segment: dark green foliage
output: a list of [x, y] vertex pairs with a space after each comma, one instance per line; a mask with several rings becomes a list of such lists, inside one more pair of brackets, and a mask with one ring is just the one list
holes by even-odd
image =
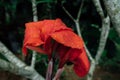
[[111, 28], [107, 42], [105, 50], [100, 61], [100, 65], [106, 70], [113, 73], [120, 73], [120, 43], [119, 39], [120, 39], [117, 34], [113, 28]]
[[0, 59], [2, 59], [8, 61], [4, 56], [0, 54]]
[[38, 55], [37, 58], [35, 69], [43, 76], [45, 77], [48, 64], [48, 59], [47, 55]]

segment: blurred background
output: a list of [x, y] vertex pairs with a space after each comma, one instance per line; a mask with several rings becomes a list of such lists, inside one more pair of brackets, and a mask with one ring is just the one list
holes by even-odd
[[[0, 0], [0, 41], [2, 41], [14, 54], [20, 58], [22, 58], [22, 54], [21, 49], [24, 37], [25, 23], [33, 21], [33, 17], [32, 4], [30, 0]], [[93, 80], [120, 80], [120, 36], [119, 38], [111, 23], [110, 30], [105, 48], [99, 61], [99, 64], [97, 65], [93, 75]], [[74, 17], [72, 18], [77, 18], [77, 14], [79, 10], [79, 8], [82, 2], [82, 0], [36, 0], [38, 21], [39, 20], [48, 19], [54, 19], [59, 18], [69, 27], [73, 29], [76, 34], [77, 32], [77, 30], [73, 21], [64, 10], [63, 7]], [[81, 13], [79, 21], [82, 36], [85, 43], [91, 53], [92, 57], [94, 58], [96, 54], [99, 42], [100, 37], [101, 25], [101, 19], [97, 11], [96, 12], [96, 8], [91, 0], [84, 0], [83, 6], [81, 10]], [[86, 77], [82, 78], [78, 78], [74, 73], [72, 69], [72, 65], [68, 63], [62, 75], [61, 80], [86, 80]], [[46, 55], [39, 55], [37, 58], [36, 66], [36, 70], [41, 74], [44, 76], [45, 76], [45, 72], [47, 67], [46, 64], [47, 63], [46, 60], [47, 59]], [[11, 73], [4, 71], [0, 70], [0, 80], [22, 80], [24, 79], [20, 76], [17, 76]], [[26, 63], [30, 65], [29, 60], [31, 57], [27, 57], [27, 59], [25, 59]], [[101, 4], [106, 14], [106, 12], [104, 8], [103, 3], [103, 2], [101, 2]], [[4, 58], [5, 57], [0, 54], [0, 58]]]

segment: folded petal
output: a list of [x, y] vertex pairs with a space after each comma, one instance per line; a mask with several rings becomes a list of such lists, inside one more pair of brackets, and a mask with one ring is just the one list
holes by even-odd
[[74, 64], [74, 61], [79, 57], [77, 56], [81, 55], [82, 51], [82, 49], [71, 48], [69, 51], [69, 61], [73, 62]]
[[35, 46], [36, 47], [32, 46], [26, 46], [27, 48], [38, 52], [41, 53], [47, 54], [46, 51], [39, 47]]
[[42, 39], [43, 37], [45, 41], [47, 37], [48, 39], [48, 36], [51, 36], [49, 35], [60, 30], [67, 30], [65, 29], [70, 30], [72, 30], [66, 26], [60, 19], [55, 19], [57, 20], [44, 20], [40, 22], [43, 24], [41, 29]]
[[43, 46], [43, 47], [47, 54], [49, 59], [51, 59], [53, 46], [55, 44], [52, 42], [52, 38], [50, 37], [48, 37], [45, 42]]
[[60, 62], [59, 60], [59, 68], [62, 68], [64, 65], [68, 60], [69, 59], [70, 47], [67, 47], [61, 44], [59, 48], [57, 50], [57, 54], [59, 58]]
[[81, 49], [83, 46], [83, 41], [80, 37], [70, 30], [62, 30], [55, 32], [50, 35], [53, 39], [62, 44], [65, 46], [73, 48]]
[[73, 68], [75, 72], [78, 76], [83, 77], [88, 73], [90, 66], [90, 64], [88, 58], [84, 49], [83, 49], [81, 54], [75, 59], [77, 60], [74, 60], [74, 67]]
[[39, 46], [43, 44], [44, 44], [44, 43], [41, 38], [40, 35], [40, 28], [39, 30], [38, 25], [41, 23], [37, 22], [30, 22], [32, 23], [27, 23], [26, 26], [25, 34], [24, 38], [23, 47], [23, 52], [26, 56], [27, 52], [25, 48], [27, 47], [25, 46]]

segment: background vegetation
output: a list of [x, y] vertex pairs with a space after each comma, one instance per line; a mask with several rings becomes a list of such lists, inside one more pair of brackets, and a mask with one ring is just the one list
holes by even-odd
[[[22, 58], [21, 55], [22, 54], [21, 49], [24, 37], [25, 23], [33, 21], [32, 3], [31, 2], [30, 0], [0, 0], [0, 41], [1, 41], [16, 55], [21, 58]], [[63, 7], [64, 6], [69, 13], [74, 17], [72, 18], [77, 18], [77, 14], [79, 10], [79, 8], [82, 2], [82, 0], [36, 0], [38, 14], [38, 20], [48, 19], [52, 19], [61, 18], [67, 26], [71, 28], [77, 33], [77, 30], [73, 21], [64, 10]], [[84, 0], [84, 3], [82, 8], [79, 22], [81, 30], [81, 33], [85, 42], [86, 45], [91, 53], [92, 57], [94, 58], [96, 54], [99, 42], [101, 28], [101, 24], [102, 22], [100, 16], [97, 12], [96, 8], [93, 3], [92, 0]], [[111, 22], [110, 30], [105, 48], [99, 61], [100, 61], [98, 67], [104, 72], [112, 73], [120, 75], [120, 38], [114, 28]], [[46, 58], [48, 58], [44, 55], [40, 55], [38, 56], [37, 57], [36, 68], [38, 72], [45, 76], [45, 71], [47, 67], [47, 63]], [[31, 55], [25, 59], [26, 63], [29, 64], [30, 64]], [[100, 78], [100, 80], [113, 80], [109, 78], [111, 77], [108, 77], [104, 76], [104, 79]], [[107, 15], [106, 12], [106, 10], [103, 4], [102, 0], [101, 0], [101, 4], [104, 10], [105, 15]], [[5, 57], [1, 55], [0, 54], [0, 58], [5, 59]], [[63, 80], [66, 73], [64, 71], [63, 76]], [[69, 79], [64, 79], [67, 80], [71, 80]], [[114, 80], [118, 80], [119, 79], [114, 79]], [[98, 72], [97, 72], [98, 74], [100, 73]], [[95, 79], [98, 80], [98, 79], [99, 78]]]

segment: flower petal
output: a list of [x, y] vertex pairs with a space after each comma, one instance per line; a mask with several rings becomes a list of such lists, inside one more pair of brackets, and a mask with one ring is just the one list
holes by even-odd
[[51, 36], [49, 35], [55, 32], [61, 30], [63, 30], [67, 29], [68, 30], [72, 30], [66, 26], [60, 19], [55, 19], [57, 20], [44, 20], [40, 22], [43, 24], [41, 29], [42, 39], [43, 37], [45, 41], [48, 37], [49, 36]]
[[77, 57], [78, 59], [78, 56], [82, 53], [82, 49], [71, 48], [69, 51], [69, 61], [73, 62], [74, 64], [74, 59], [75, 61]]
[[46, 52], [39, 47], [34, 46], [36, 47], [32, 46], [26, 46], [27, 48], [32, 50], [37, 51], [37, 52], [46, 54]]
[[58, 42], [66, 46], [73, 48], [81, 49], [83, 46], [83, 41], [80, 37], [70, 30], [62, 30], [55, 32], [51, 34], [51, 37]]
[[45, 42], [43, 46], [43, 47], [47, 54], [49, 59], [51, 59], [53, 46], [54, 43], [52, 43], [52, 38], [50, 37], [48, 37]]
[[25, 50], [26, 46], [39, 46], [45, 43], [41, 40], [40, 33], [40, 28], [39, 30], [38, 25], [41, 23], [37, 22], [30, 22], [32, 23], [27, 23], [26, 26], [25, 34], [24, 39], [23, 48], [23, 52], [26, 56], [27, 52], [26, 48]]
[[62, 68], [66, 62], [67, 61], [68, 61], [70, 51], [70, 47], [67, 47], [61, 44], [60, 43], [60, 47], [57, 49], [57, 53], [59, 57], [60, 62], [59, 63], [59, 68]]
[[79, 58], [76, 58], [75, 62], [74, 60], [74, 67], [73, 68], [77, 75], [81, 77], [83, 77], [88, 73], [90, 66], [90, 64], [84, 49], [83, 48], [82, 53], [77, 57]]

